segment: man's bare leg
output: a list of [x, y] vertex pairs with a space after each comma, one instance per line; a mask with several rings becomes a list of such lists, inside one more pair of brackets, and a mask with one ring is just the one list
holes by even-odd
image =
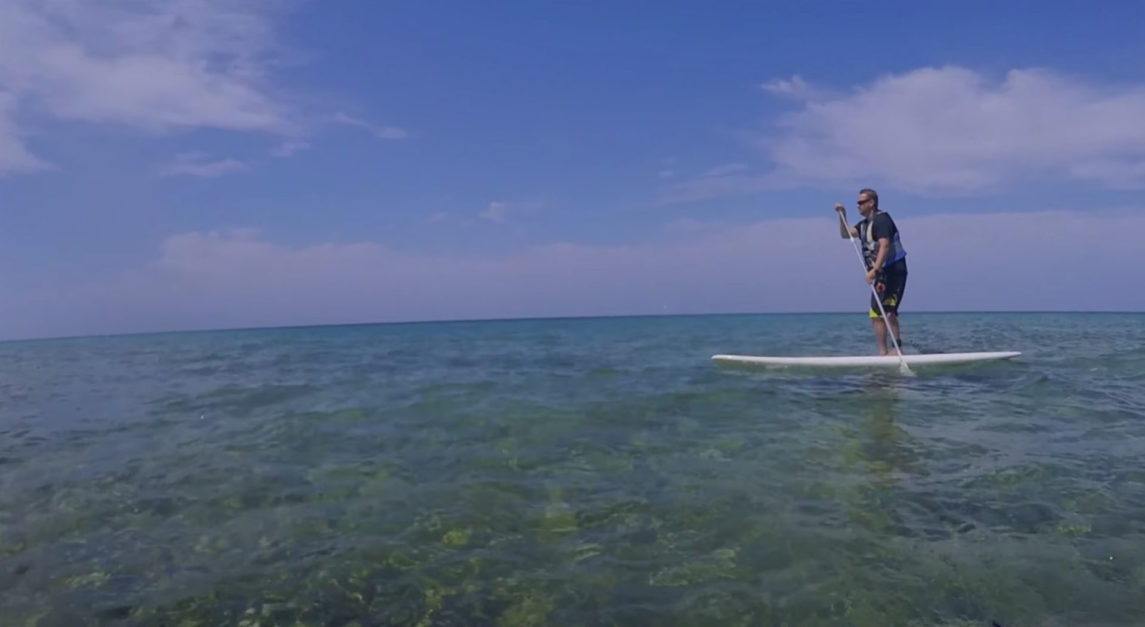
[[[901, 351], [901, 336], [899, 330], [899, 321], [897, 317], [897, 313], [891, 312], [887, 312], [887, 321], [893, 334], [894, 341], [898, 342]], [[893, 350], [895, 344], [890, 343], [887, 350]]]
[[876, 317], [872, 319], [873, 328], [876, 336], [876, 341], [880, 355], [888, 355], [889, 353], [887, 346], [887, 328], [884, 320], [880, 317]]

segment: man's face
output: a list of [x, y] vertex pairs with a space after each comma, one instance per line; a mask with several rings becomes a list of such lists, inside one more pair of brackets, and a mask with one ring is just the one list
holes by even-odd
[[868, 194], [860, 193], [857, 202], [859, 212], [865, 217], [869, 216], [869, 214], [873, 212], [875, 206]]

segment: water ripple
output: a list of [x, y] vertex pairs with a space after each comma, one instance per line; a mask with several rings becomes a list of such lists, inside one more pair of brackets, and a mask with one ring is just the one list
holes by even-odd
[[712, 368], [707, 357], [718, 352], [816, 353], [868, 352], [870, 341], [852, 316], [747, 316], [423, 324], [89, 338], [0, 345], [0, 613], [18, 625], [313, 624], [512, 625], [878, 624], [913, 625], [1136, 624], [1145, 607], [1145, 470], [1144, 318], [1135, 315], [912, 315], [912, 336], [951, 350], [1022, 349], [1021, 362], [926, 373], [909, 379], [883, 373], [734, 372]]

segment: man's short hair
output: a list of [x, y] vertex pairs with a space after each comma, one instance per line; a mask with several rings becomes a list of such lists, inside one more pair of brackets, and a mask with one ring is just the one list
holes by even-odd
[[868, 188], [860, 189], [860, 194], [867, 194], [871, 200], [873, 200], [875, 206], [877, 209], [879, 205], [877, 192], [873, 189]]

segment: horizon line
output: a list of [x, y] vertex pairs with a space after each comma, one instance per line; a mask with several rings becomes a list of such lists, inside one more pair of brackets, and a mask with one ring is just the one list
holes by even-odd
[[[867, 319], [866, 311], [833, 310], [739, 312], [673, 313], [649, 313], [533, 316], [470, 318], [439, 318], [360, 322], [340, 322], [305, 324], [260, 325], [227, 327], [177, 328], [149, 331], [131, 331], [0, 339], [0, 344], [31, 342], [199, 333], [234, 333], [264, 331], [281, 331], [351, 327], [516, 322], [541, 321], [576, 321], [653, 318], [780, 316], [840, 316], [855, 315]], [[948, 310], [937, 309], [912, 311], [909, 315], [962, 315], [985, 314], [1018, 315], [1041, 314], [1076, 315], [1106, 315], [1145, 314], [1145, 310], [1057, 310], [1053, 309], [1009, 310]]]

